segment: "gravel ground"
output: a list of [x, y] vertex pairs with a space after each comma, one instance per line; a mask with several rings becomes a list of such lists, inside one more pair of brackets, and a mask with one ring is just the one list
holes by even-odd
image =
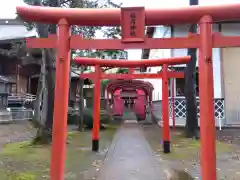
[[36, 132], [36, 130], [31, 126], [30, 122], [26, 121], [21, 121], [21, 122], [10, 124], [0, 124], [0, 148], [2, 148], [5, 144], [13, 142], [17, 142], [24, 141], [28, 140], [34, 137]]
[[228, 143], [240, 145], [240, 128], [227, 128], [225, 129], [224, 129], [220, 131], [218, 129], [217, 134], [217, 139], [221, 141], [227, 142]]
[[[29, 121], [20, 121], [20, 122], [8, 124], [0, 124], [0, 148], [2, 148], [5, 144], [13, 142], [19, 142], [29, 140], [33, 138], [36, 134], [36, 130]], [[68, 127], [69, 131], [73, 131], [76, 130], [76, 126], [75, 125], [71, 125], [69, 126]]]

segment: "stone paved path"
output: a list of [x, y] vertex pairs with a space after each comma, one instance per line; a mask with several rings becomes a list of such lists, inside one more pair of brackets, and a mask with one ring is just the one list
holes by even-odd
[[156, 159], [148, 143], [145, 138], [143, 133], [138, 123], [132, 123], [128, 121], [128, 123], [124, 123], [121, 128], [117, 131], [112, 144], [110, 148], [106, 159], [103, 165], [100, 170], [97, 180], [165, 180], [167, 179], [162, 167]]
[[127, 109], [127, 107], [124, 111], [124, 113], [122, 119], [127, 120], [137, 120], [136, 114], [130, 109]]

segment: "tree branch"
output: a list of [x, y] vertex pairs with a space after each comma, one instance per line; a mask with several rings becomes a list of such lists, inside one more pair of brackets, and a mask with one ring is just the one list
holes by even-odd
[[104, 68], [101, 68], [101, 71], [104, 72], [108, 71], [109, 70], [114, 68], [112, 67], [108, 67]]

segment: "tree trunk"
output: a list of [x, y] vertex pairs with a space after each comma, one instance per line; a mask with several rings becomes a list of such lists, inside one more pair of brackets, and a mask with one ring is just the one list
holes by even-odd
[[[38, 123], [38, 129], [36, 137], [34, 141], [34, 143], [49, 143], [51, 142], [52, 134], [53, 116], [54, 106], [54, 99], [55, 77], [55, 50], [51, 49], [45, 49], [43, 50], [42, 51], [42, 58], [43, 60], [42, 69], [45, 68], [44, 70], [44, 74], [41, 74], [43, 75], [45, 80], [43, 82], [43, 78], [39, 78], [39, 86], [40, 90], [38, 89], [38, 93], [36, 108], [38, 112], [37, 113], [38, 118], [42, 115], [44, 115], [44, 119], [40, 120], [41, 119], [37, 119], [35, 120], [41, 123]], [[39, 34], [40, 38], [44, 38], [48, 37], [48, 31], [52, 34], [56, 34], [56, 25], [52, 25], [49, 27], [48, 25], [40, 24], [36, 24], [36, 27]], [[50, 6], [60, 6], [60, 4], [58, 0], [51, 0], [50, 2]], [[34, 4], [34, 5], [39, 6], [41, 5], [39, 0], [36, 0]], [[46, 107], [44, 108], [40, 108], [41, 106]]]
[[[185, 75], [185, 88], [186, 108], [186, 123], [185, 127], [186, 133], [186, 137], [191, 138], [196, 137], [194, 138], [199, 138], [198, 125], [197, 109], [196, 98], [196, 69], [197, 53], [197, 49], [195, 48], [189, 48], [188, 51], [188, 55], [192, 57], [191, 58], [190, 62], [187, 64], [184, 75]], [[195, 23], [194, 25], [190, 25], [189, 32], [192, 33], [197, 33], [197, 26]], [[198, 0], [190, 0], [190, 5], [198, 5]]]
[[[55, 85], [56, 66], [56, 54], [54, 49], [50, 49], [46, 50], [46, 63], [47, 73], [46, 77], [47, 85], [47, 93], [48, 91], [47, 98], [48, 107], [47, 111], [47, 115], [45, 123], [45, 128], [47, 133], [48, 139], [50, 139], [51, 141], [52, 135], [53, 116], [54, 114], [54, 103]], [[50, 25], [48, 30], [50, 34], [56, 34], [57, 32], [57, 25], [55, 24], [51, 25]], [[50, 7], [60, 7], [60, 1], [58, 0], [50, 0]]]
[[[84, 83], [84, 79], [80, 78], [79, 83], [79, 118], [78, 127], [79, 131], [83, 131], [84, 127], [84, 118], [83, 120], [84, 116], [83, 118], [84, 104], [83, 89]], [[84, 67], [81, 67], [81, 73], [85, 72], [84, 71]]]
[[38, 121], [36, 123], [44, 124], [42, 123], [45, 122], [46, 118], [47, 117], [42, 114], [43, 104], [43, 97], [45, 86], [45, 75], [46, 67], [45, 69], [46, 63], [44, 54], [45, 52], [46, 51], [42, 50], [42, 55], [41, 68], [39, 77], [38, 82], [36, 98], [36, 100], [34, 104], [34, 111], [35, 109], [34, 117], [34, 121]]
[[[48, 91], [47, 98], [48, 107], [47, 112], [47, 117], [45, 122], [45, 126], [48, 127], [49, 131], [50, 132], [51, 132], [53, 123], [54, 104], [54, 100], [55, 84], [55, 54], [54, 50], [47, 50], [46, 60], [47, 68], [47, 74], [46, 78], [47, 84], [47, 93]], [[53, 133], [49, 134], [51, 136], [52, 134]]]
[[196, 63], [197, 59], [196, 54], [196, 49], [189, 49], [188, 51], [188, 55], [191, 56], [191, 60], [190, 61], [187, 65], [185, 72], [185, 88], [186, 108], [186, 131], [186, 135], [189, 139], [190, 138], [194, 137], [199, 138], [198, 129], [197, 131], [198, 125], [197, 109], [196, 98], [196, 80], [195, 82], [196, 74]]

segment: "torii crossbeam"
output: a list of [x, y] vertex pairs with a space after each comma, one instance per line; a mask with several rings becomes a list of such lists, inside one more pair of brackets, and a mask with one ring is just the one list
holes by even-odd
[[[78, 57], [75, 58], [73, 62], [83, 65], [93, 66], [97, 64], [97, 65], [111, 67], [120, 67], [124, 68], [130, 67], [130, 69], [134, 67], [150, 67], [159, 66], [163, 64], [166, 64], [171, 65], [187, 63], [189, 61], [189, 57], [188, 56], [184, 57], [167, 58], [161, 59], [154, 59], [128, 60], [123, 60], [109, 59], [107, 60], [94, 58]], [[134, 74], [133, 75], [133, 71], [127, 74], [108, 74], [101, 72], [100, 76], [102, 80], [103, 79], [145, 79], [147, 78], [158, 79], [163, 77], [163, 72], [155, 73]], [[185, 73], [181, 72], [174, 72], [168, 71], [167, 74], [168, 78], [183, 78]], [[83, 73], [85, 74], [80, 74], [80, 78], [86, 79], [86, 78], [90, 79], [94, 79], [95, 73]]]

